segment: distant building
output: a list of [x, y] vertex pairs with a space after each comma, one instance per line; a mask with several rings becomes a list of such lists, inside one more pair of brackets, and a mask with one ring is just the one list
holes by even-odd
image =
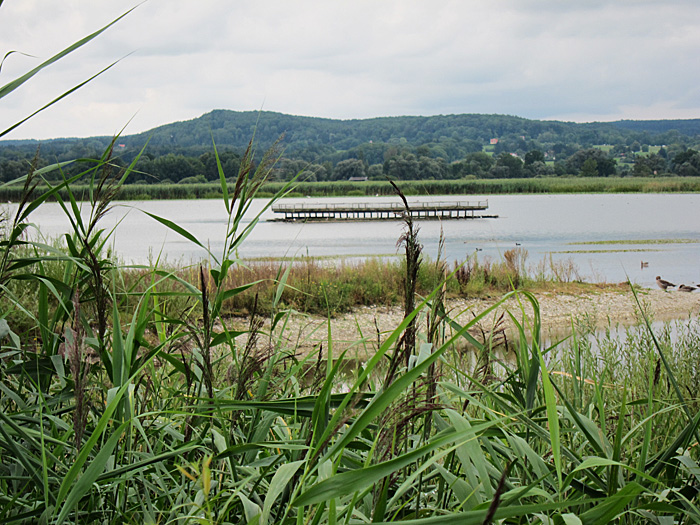
[[490, 144], [492, 145], [496, 145], [498, 143], [499, 139], [497, 138], [494, 138], [490, 139]]
[[349, 181], [354, 182], [361, 182], [369, 180], [367, 176], [362, 176], [360, 177], [351, 177], [347, 180]]

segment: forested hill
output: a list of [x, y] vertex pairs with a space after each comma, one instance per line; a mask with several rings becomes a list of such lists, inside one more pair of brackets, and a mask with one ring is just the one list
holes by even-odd
[[[281, 137], [288, 150], [297, 151], [313, 147], [329, 147], [335, 150], [344, 150], [368, 143], [407, 143], [414, 146], [451, 139], [458, 142], [475, 141], [481, 144], [488, 143], [491, 138], [525, 135], [533, 137], [548, 133], [561, 137], [576, 130], [577, 124], [529, 120], [511, 116], [468, 114], [458, 115], [385, 117], [356, 120], [342, 120], [296, 116], [270, 112], [238, 112], [223, 110], [215, 110], [196, 119], [168, 124], [129, 138], [139, 143], [149, 137], [151, 145], [210, 146], [213, 137], [217, 143], [240, 147], [245, 145], [253, 134], [261, 144], [269, 145]], [[605, 126], [599, 130], [608, 133], [614, 128]]]
[[[700, 135], [700, 119], [678, 120], [620, 121], [605, 123], [580, 123], [533, 120], [506, 115], [464, 114], [454, 115], [386, 117], [354, 120], [342, 120], [288, 115], [274, 112], [215, 110], [195, 119], [167, 124], [139, 134], [123, 136], [119, 142], [128, 146], [131, 151], [138, 149], [150, 138], [148, 150], [156, 156], [171, 153], [201, 154], [212, 149], [212, 136], [218, 148], [244, 149], [253, 135], [262, 148], [268, 147], [281, 138], [286, 154], [309, 161], [317, 161], [334, 155], [364, 145], [364, 149], [371, 149], [372, 144], [391, 144], [417, 147], [423, 145], [441, 146], [441, 155], [450, 161], [458, 160], [468, 153], [481, 150], [482, 146], [497, 138], [504, 149], [513, 149], [514, 142], [526, 142], [539, 145], [574, 144], [584, 147], [600, 144], [628, 144], [636, 140], [642, 144], [663, 144], [689, 141], [693, 144]], [[108, 144], [109, 137], [86, 138], [69, 138], [41, 141], [44, 154], [60, 154], [78, 143], [80, 150]], [[37, 141], [0, 141], [0, 148], [10, 146], [21, 149], [36, 147]]]
[[[251, 139], [255, 138], [258, 152], [262, 152], [279, 140], [285, 157], [277, 168], [275, 178], [285, 180], [307, 167], [318, 181], [363, 178], [378, 179], [390, 176], [396, 179], [497, 178], [574, 175], [675, 174], [689, 176], [700, 175], [700, 119], [583, 123], [531, 120], [514, 116], [476, 114], [387, 117], [356, 120], [341, 120], [295, 116], [272, 112], [215, 110], [195, 119], [163, 125], [143, 133], [118, 137], [114, 153], [114, 162], [126, 165], [148, 144], [131, 181], [136, 182], [188, 182], [219, 179], [215, 160], [212, 154], [214, 140], [226, 173], [236, 172], [240, 156]], [[0, 141], [0, 182], [14, 180], [24, 174], [40, 143], [38, 167], [54, 162], [80, 158], [100, 158], [112, 137], [91, 137], [33, 141]], [[77, 165], [66, 167], [67, 173], [81, 168]]]
[[700, 119], [688, 119], [684, 120], [624, 120], [612, 122], [614, 126], [620, 129], [642, 132], [646, 132], [652, 134], [662, 134], [674, 130], [683, 135], [696, 136], [700, 134]]
[[136, 147], [150, 137], [151, 146], [190, 148], [195, 147], [211, 148], [212, 136], [218, 145], [243, 148], [254, 134], [261, 146], [269, 146], [281, 137], [288, 153], [308, 152], [312, 154], [351, 149], [363, 144], [384, 143], [406, 144], [414, 146], [435, 143], [448, 144], [461, 151], [455, 152], [457, 158], [470, 151], [478, 151], [493, 138], [504, 140], [530, 140], [543, 143], [577, 143], [582, 145], [611, 144], [636, 140], [642, 143], [671, 142], [678, 134], [693, 137], [700, 135], [700, 120], [622, 121], [607, 123], [578, 123], [534, 120], [504, 115], [463, 114], [455, 115], [386, 117], [356, 120], [341, 120], [295, 116], [272, 112], [215, 110], [193, 120], [171, 123], [137, 135], [126, 137]]

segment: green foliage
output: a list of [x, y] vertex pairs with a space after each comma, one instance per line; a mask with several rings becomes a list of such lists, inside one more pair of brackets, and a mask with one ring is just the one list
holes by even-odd
[[[122, 137], [116, 149], [114, 163], [121, 166], [128, 165], [150, 137], [148, 154], [141, 157], [129, 181], [156, 184], [201, 176], [208, 181], [218, 180], [217, 166], [209, 147], [212, 136], [219, 146], [219, 161], [228, 178], [237, 172], [251, 132], [255, 128], [258, 142], [267, 148], [283, 136], [286, 157], [277, 165], [271, 179], [286, 182], [304, 170], [301, 180], [316, 181], [346, 180], [352, 177], [368, 177], [375, 180], [441, 180], [473, 176], [477, 178], [507, 178], [579, 175], [583, 163], [590, 157], [595, 159], [599, 176], [625, 175], [631, 166], [650, 151], [663, 150], [663, 163], [650, 171], [696, 177], [700, 164], [684, 153], [698, 148], [698, 120], [651, 122], [646, 130], [642, 121], [632, 128], [621, 123], [581, 124], [532, 120], [500, 115], [455, 115], [424, 117], [400, 117], [347, 121], [293, 116], [270, 112], [239, 112], [216, 110], [197, 119], [165, 125], [141, 134]], [[109, 136], [77, 139], [58, 139], [46, 141], [0, 141], [0, 181], [11, 181], [25, 174], [39, 144], [41, 155], [37, 162], [45, 164], [69, 161], [76, 158], [97, 158], [110, 142]], [[67, 175], [75, 174], [78, 167], [65, 166]], [[525, 169], [515, 161], [513, 154], [524, 160]], [[499, 138], [498, 144], [489, 145], [491, 138]]]
[[[20, 279], [40, 289], [38, 306], [23, 307], [42, 339], [36, 344], [23, 333], [2, 332], [0, 430], [0, 518], [5, 521], [264, 523], [353, 523], [361, 515], [378, 522], [482, 523], [492, 518], [520, 522], [644, 523], [662, 517], [684, 523], [699, 519], [696, 490], [698, 417], [696, 368], [687, 365], [698, 338], [697, 323], [679, 328], [684, 337], [672, 345], [669, 336], [641, 328], [622, 343], [599, 341], [597, 350], [580, 338], [546, 347], [540, 334], [539, 307], [532, 294], [512, 291], [462, 326], [441, 309], [440, 293], [476, 282], [522, 285], [527, 252], [513, 250], [498, 264], [473, 259], [446, 277], [444, 265], [422, 260], [415, 278], [420, 297], [401, 323], [379, 341], [356, 341], [370, 349], [367, 362], [348, 361], [331, 347], [319, 350], [322, 358], [300, 355], [285, 328], [285, 302], [318, 299], [331, 314], [345, 295], [363, 291], [361, 301], [402, 287], [385, 275], [393, 266], [376, 260], [348, 268], [356, 280], [350, 284], [337, 274], [320, 279], [320, 263], [309, 261], [276, 269], [266, 312], [270, 319], [263, 331], [261, 302], [253, 295], [245, 333], [230, 330], [225, 306], [251, 290], [257, 277], [234, 257], [250, 226], [239, 220], [272, 168], [264, 163], [249, 171], [252, 153], [243, 160], [237, 181], [230, 186], [221, 170], [221, 201], [231, 215], [224, 253], [209, 253], [213, 266], [179, 270], [155, 265], [138, 269], [121, 268], [101, 248], [109, 235], [98, 227], [102, 211], [109, 208], [105, 172], [96, 172], [90, 187], [92, 218], [85, 223], [74, 214], [75, 193], [62, 202], [75, 230], [62, 246], [2, 244], [8, 265], [7, 284]], [[509, 312], [516, 328], [508, 348], [498, 347], [502, 332], [483, 333], [484, 324], [509, 297], [519, 297], [524, 309]], [[100, 290], [104, 291], [109, 316], [105, 331], [99, 329]], [[195, 244], [202, 244], [181, 226], [152, 217]], [[416, 346], [406, 346], [403, 336], [415, 322]], [[55, 267], [49, 275], [45, 252], [53, 254]], [[384, 383], [387, 362], [395, 363], [390, 381]], [[398, 283], [408, 267], [394, 263]], [[11, 297], [20, 308], [24, 299]]]
[[[233, 180], [213, 147], [220, 199], [228, 218], [223, 251], [215, 254], [183, 227], [151, 213], [151, 218], [207, 252], [209, 263], [192, 268], [192, 283], [156, 262], [140, 269], [122, 268], [106, 247], [111, 234], [100, 223], [139, 161], [140, 152], [126, 167], [112, 158], [113, 142], [93, 161], [75, 162], [79, 173], [71, 176], [59, 165], [30, 167], [16, 215], [7, 221], [0, 240], [0, 516], [2, 523], [253, 523], [257, 524], [420, 523], [698, 523], [698, 370], [693, 365], [699, 331], [691, 325], [675, 345], [653, 331], [647, 317], [644, 330], [622, 346], [625, 359], [605, 349], [598, 354], [574, 339], [567, 352], [563, 343], [544, 344], [536, 297], [515, 289], [462, 325], [442, 309], [442, 292], [459, 276], [462, 266], [446, 277], [444, 265], [421, 262], [417, 232], [407, 222], [405, 318], [378, 342], [357, 341], [372, 350], [360, 364], [334, 352], [329, 321], [328, 346], [317, 357], [301, 355], [287, 332], [284, 294], [291, 287], [292, 266], [277, 269], [265, 330], [254, 299], [246, 331], [234, 332], [223, 315], [224, 306], [256, 283], [233, 284], [232, 277], [244, 267], [236, 254], [257, 221], [242, 219], [274, 170], [277, 155], [273, 149], [257, 156], [251, 142], [245, 150]], [[46, 245], [25, 237], [32, 212], [49, 199], [57, 199], [72, 228], [57, 245]], [[509, 298], [518, 299], [522, 309], [510, 312], [514, 344], [498, 347], [496, 334], [474, 335]], [[514, 251], [503, 262], [513, 286], [521, 279], [526, 253]], [[330, 279], [322, 287], [327, 309], [349, 289]], [[434, 266], [424, 300], [411, 292], [425, 266]], [[7, 319], [7, 304], [26, 317], [30, 328], [21, 332]], [[36, 289], [35, 303], [14, 292], [23, 285]], [[263, 210], [294, 187], [287, 183], [276, 192]], [[406, 331], [414, 329], [415, 344], [405, 345]], [[387, 361], [391, 364], [391, 380], [382, 381]], [[73, 184], [82, 178], [88, 182], [79, 192]], [[138, 271], [136, 284], [126, 277]]]
[[[468, 195], [554, 193], [611, 193], [634, 192], [650, 193], [677, 192], [700, 192], [700, 177], [652, 177], [592, 177], [588, 178], [572, 177], [559, 177], [511, 179], [475, 179], [420, 181], [396, 181], [398, 185], [406, 195]], [[126, 184], [120, 189], [120, 200], [149, 200], [219, 198], [221, 194], [219, 185], [215, 183], [161, 184], [156, 185]], [[335, 182], [297, 182], [294, 192], [286, 193], [286, 197], [360, 196], [391, 195], [391, 185], [385, 180], [360, 182], [339, 181]], [[0, 185], [0, 200], [19, 202], [23, 196], [23, 185]], [[270, 198], [285, 184], [272, 181], [266, 183], [258, 194], [259, 198]], [[72, 190], [79, 200], [86, 198], [88, 186], [79, 183], [79, 179], [72, 185]], [[57, 193], [66, 198], [67, 190], [59, 188]]]

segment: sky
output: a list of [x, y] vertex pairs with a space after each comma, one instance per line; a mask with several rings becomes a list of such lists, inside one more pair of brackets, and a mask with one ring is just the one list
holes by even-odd
[[144, 2], [119, 0], [4, 0], [0, 6], [0, 58], [8, 53], [0, 70], [0, 89], [56, 53], [135, 8], [92, 41], [38, 73], [26, 83], [0, 99], [0, 132], [116, 61], [112, 67], [87, 84], [7, 134], [2, 139], [83, 137], [138, 133], [163, 124], [196, 118], [214, 109], [275, 111], [295, 115], [343, 119], [358, 119], [389, 116], [475, 113], [513, 115], [533, 119], [589, 122], [593, 121], [700, 118], [700, 2], [696, 0], [297, 0], [148, 0]]

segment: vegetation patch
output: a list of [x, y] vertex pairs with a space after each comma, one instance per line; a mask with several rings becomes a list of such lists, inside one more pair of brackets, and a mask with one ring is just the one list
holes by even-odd
[[[676, 177], [656, 178], [634, 177], [552, 177], [548, 178], [488, 179], [467, 178], [452, 180], [398, 180], [396, 184], [406, 196], [434, 195], [491, 195], [605, 193], [677, 193], [700, 192], [700, 177]], [[220, 189], [217, 182], [186, 184], [132, 184], [123, 186], [120, 192], [119, 200], [163, 200], [221, 198]], [[393, 189], [386, 180], [362, 182], [346, 181], [300, 182], [284, 197], [321, 197], [364, 196], [369, 197], [393, 195]], [[18, 202], [23, 198], [23, 184], [0, 184], [0, 200]], [[266, 181], [259, 198], [270, 198], [285, 186], [284, 182]], [[89, 200], [89, 186], [76, 181], [72, 188], [75, 197], [82, 201]], [[64, 199], [68, 198], [67, 190], [59, 187], [55, 193]], [[47, 200], [55, 200], [57, 196], [51, 195]]]
[[[645, 325], [619, 340], [602, 339], [592, 346], [582, 323], [575, 326], [577, 336], [564, 343], [544, 344], [538, 300], [524, 289], [540, 284], [569, 290], [578, 279], [574, 264], [547, 258], [530, 268], [524, 248], [505, 251], [501, 261], [475, 257], [453, 267], [422, 257], [418, 232], [408, 221], [401, 239], [407, 257], [393, 261], [369, 260], [326, 265], [311, 259], [238, 263], [236, 255], [253, 224], [240, 221], [270, 167], [247, 159], [235, 187], [221, 181], [221, 197], [230, 213], [224, 254], [208, 252], [209, 263], [187, 268], [153, 265], [125, 269], [108, 250], [109, 233], [99, 226], [126, 174], [94, 173], [87, 222], [76, 219], [81, 207], [67, 182], [67, 202], [47, 186], [35, 200], [22, 203], [15, 218], [6, 218], [0, 244], [0, 374], [3, 394], [0, 398], [0, 497], [3, 522], [90, 523], [312, 523], [320, 525], [367, 522], [533, 523], [645, 523], [656, 514], [678, 524], [700, 521], [695, 486], [698, 467], [697, 426], [699, 370], [693, 365], [700, 329], [691, 322], [679, 328], [682, 338], [675, 344], [664, 332], [653, 335]], [[353, 304], [402, 303], [406, 314], [390, 331], [362, 334], [348, 344], [370, 358], [360, 364], [336, 352], [329, 320], [327, 345], [302, 353], [302, 336], [288, 328], [294, 310], [323, 312], [329, 316]], [[30, 213], [51, 195], [60, 200], [75, 229], [51, 248], [23, 238]], [[444, 307], [446, 295], [488, 292], [501, 298], [461, 323]], [[492, 314], [513, 297], [520, 306], [509, 313], [517, 328], [512, 336]], [[165, 218], [150, 217], [206, 250], [207, 245]], [[233, 329], [229, 320], [235, 309], [245, 313], [246, 327]]]
[[[570, 340], [549, 346], [543, 339], [539, 302], [526, 288], [534, 283], [579, 281], [574, 264], [548, 258], [529, 269], [525, 249], [507, 250], [500, 261], [473, 258], [449, 269], [443, 261], [422, 259], [419, 232], [407, 218], [400, 242], [407, 256], [402, 261], [336, 265], [268, 263], [242, 267], [237, 256], [256, 221], [242, 221], [260, 189], [275, 193], [259, 213], [295, 186], [293, 180], [274, 190], [264, 184], [274, 175], [279, 156], [273, 149], [258, 156], [251, 142], [237, 162], [232, 184], [224, 177], [225, 163], [215, 150], [209, 159], [218, 174], [218, 189], [199, 183], [168, 186], [169, 198], [219, 195], [229, 215], [222, 253], [214, 252], [182, 226], [152, 213], [149, 217], [207, 252], [207, 259], [189, 269], [152, 264], [126, 269], [109, 249], [112, 231], [101, 223], [131, 174], [140, 174], [140, 151], [125, 166], [112, 158], [117, 138], [94, 161], [76, 160], [69, 171], [33, 164], [21, 178], [16, 215], [0, 219], [0, 523], [129, 523], [330, 525], [368, 523], [540, 523], [623, 524], [700, 522], [698, 481], [699, 461], [700, 368], [696, 364], [700, 329], [695, 318], [678, 327], [675, 341], [668, 330], [652, 331], [649, 313], [635, 293], [641, 326], [617, 341], [606, 336], [593, 347], [581, 322]], [[348, 370], [346, 354], [335, 351], [329, 320], [327, 345], [302, 356], [300, 334], [291, 333], [288, 322], [294, 310], [316, 308], [330, 316], [338, 309], [379, 299], [403, 302], [405, 315], [391, 331], [361, 334], [350, 344], [372, 357]], [[26, 237], [33, 212], [49, 199], [57, 199], [73, 228], [53, 247]], [[495, 289], [501, 298], [461, 323], [444, 307], [446, 293], [470, 294]], [[98, 35], [104, 27], [0, 90], [0, 99], [45, 67]], [[507, 313], [517, 326], [514, 338], [506, 334], [502, 320], [487, 321], [513, 297], [520, 306]], [[227, 317], [233, 305], [245, 304], [247, 326], [234, 331]], [[218, 112], [206, 119], [204, 136], [216, 135]], [[402, 119], [401, 133], [423, 119]], [[333, 135], [344, 141], [350, 134], [344, 129]], [[151, 186], [135, 185], [137, 196]], [[514, 121], [520, 136], [523, 119]], [[399, 197], [410, 192], [396, 186]]]
[[241, 260], [242, 264], [251, 263], [261, 263], [265, 262], [270, 263], [281, 262], [294, 262], [302, 264], [311, 261], [348, 261], [362, 259], [368, 259], [375, 258], [379, 259], [390, 258], [395, 258], [399, 256], [397, 253], [387, 253], [383, 254], [364, 254], [342, 255], [330, 255], [307, 257], [292, 257], [288, 256], [284, 257], [246, 257]]
[[631, 240], [606, 240], [594, 241], [574, 242], [566, 243], [569, 245], [627, 245], [672, 244], [689, 244], [700, 243], [700, 240], [694, 239], [655, 239], [635, 240]]
[[614, 253], [637, 252], [655, 252], [661, 250], [653, 249], [641, 249], [628, 249], [606, 250], [575, 250], [555, 251], [550, 253], [564, 254], [568, 254], [605, 253]]

